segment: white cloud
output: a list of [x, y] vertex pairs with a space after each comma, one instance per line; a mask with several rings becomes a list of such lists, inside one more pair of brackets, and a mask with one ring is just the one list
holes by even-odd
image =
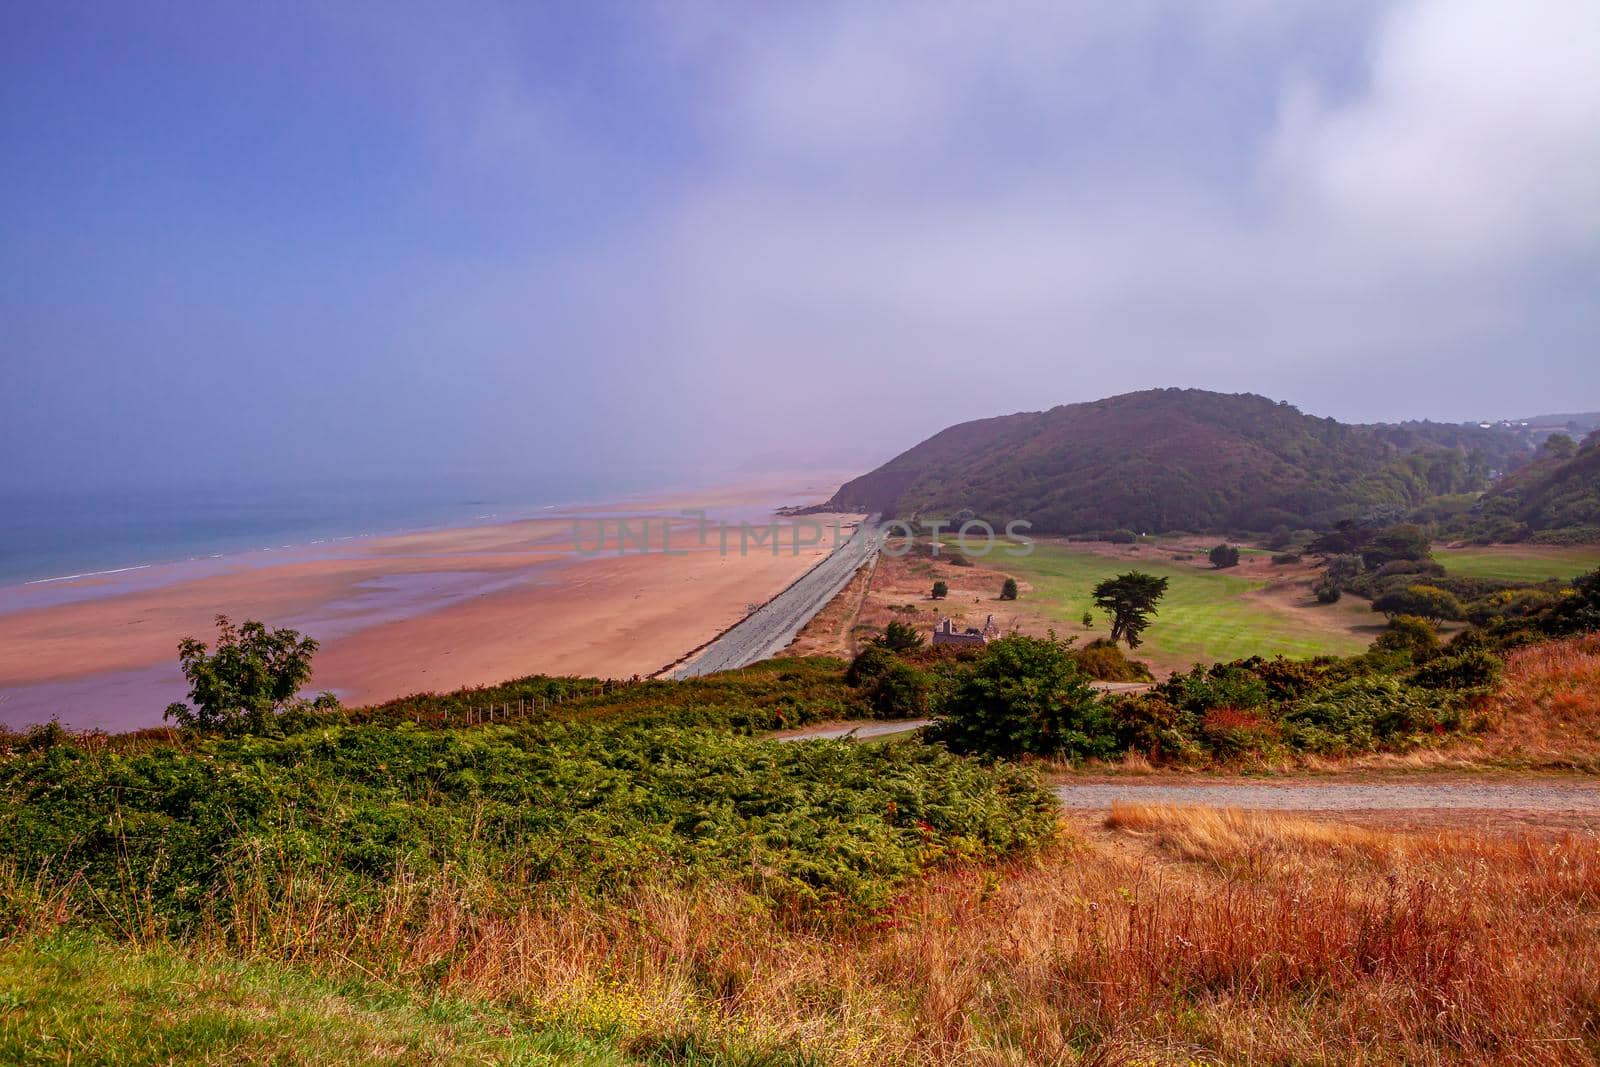
[[1600, 5], [1590, 0], [1424, 0], [1395, 10], [1379, 29], [1371, 61], [1370, 89], [1353, 102], [1326, 104], [1303, 83], [1288, 91], [1272, 162], [1293, 196], [1328, 216], [1328, 225], [1364, 227], [1379, 240], [1419, 244], [1454, 265], [1541, 252], [1592, 248], [1600, 237]]

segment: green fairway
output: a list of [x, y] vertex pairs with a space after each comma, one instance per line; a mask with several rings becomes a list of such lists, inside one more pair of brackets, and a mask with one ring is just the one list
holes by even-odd
[[1530, 546], [1487, 546], [1461, 549], [1436, 549], [1433, 553], [1435, 559], [1445, 567], [1450, 574], [1514, 581], [1538, 581], [1550, 579], [1569, 579], [1600, 567], [1600, 546], [1545, 548]]
[[[1335, 606], [1290, 607], [1271, 604], [1251, 595], [1268, 583], [1227, 573], [1159, 560], [1118, 560], [1088, 551], [1049, 544], [1036, 544], [1032, 556], [1017, 558], [997, 554], [992, 565], [1015, 574], [1034, 586], [1027, 599], [1036, 608], [1044, 608], [1063, 622], [1059, 633], [1088, 639], [1107, 633], [1105, 614], [1094, 608], [1091, 591], [1100, 580], [1131, 569], [1169, 578], [1169, 588], [1138, 652], [1168, 666], [1259, 655], [1311, 656], [1321, 654], [1350, 654], [1364, 650], [1373, 635], [1349, 632], [1355, 627], [1372, 627], [1376, 619], [1365, 601], [1348, 597]], [[1095, 630], [1084, 631], [1079, 620], [1085, 611], [1095, 611]]]

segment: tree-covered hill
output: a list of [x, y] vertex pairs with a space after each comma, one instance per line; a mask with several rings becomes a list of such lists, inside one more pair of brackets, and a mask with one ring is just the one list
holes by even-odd
[[974, 513], [991, 521], [1030, 520], [1038, 531], [1074, 533], [1125, 528], [1143, 532], [1319, 526], [1376, 511], [1403, 513], [1436, 496], [1483, 490], [1492, 472], [1525, 463], [1528, 449], [1514, 435], [1492, 428], [1423, 422], [1373, 426], [1351, 425], [1306, 415], [1293, 406], [1256, 395], [1165, 388], [965, 423], [948, 428], [839, 490], [831, 504], [894, 515]]
[[1553, 435], [1545, 440], [1536, 460], [1498, 482], [1476, 505], [1463, 531], [1480, 540], [1503, 541], [1533, 540], [1551, 543], [1600, 542], [1600, 431], [1595, 431], [1579, 445], [1566, 435]]

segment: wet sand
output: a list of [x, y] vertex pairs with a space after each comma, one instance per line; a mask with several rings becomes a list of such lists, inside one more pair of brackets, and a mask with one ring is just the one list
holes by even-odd
[[[294, 627], [322, 641], [309, 691], [332, 690], [348, 703], [368, 703], [413, 692], [486, 684], [536, 672], [621, 677], [652, 673], [719, 633], [795, 579], [831, 549], [831, 533], [819, 545], [739, 546], [738, 522], [766, 522], [775, 506], [824, 500], [837, 482], [816, 477], [773, 481], [572, 509], [529, 521], [421, 532], [161, 566], [50, 584], [0, 588], [0, 722], [12, 728], [58, 716], [66, 726], [123, 730], [159, 724], [166, 703], [184, 697], [174, 650], [190, 634], [208, 640], [216, 613]], [[734, 523], [725, 552], [715, 528], [701, 545], [699, 521], [675, 516], [688, 507]], [[619, 551], [615, 516], [651, 516], [645, 547], [632, 538]], [[661, 551], [669, 521], [671, 555]]]

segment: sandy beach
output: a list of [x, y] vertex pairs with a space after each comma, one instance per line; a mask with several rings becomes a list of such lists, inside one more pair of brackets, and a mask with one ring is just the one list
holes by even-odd
[[[820, 502], [839, 484], [830, 477], [770, 478], [701, 492], [677, 492], [569, 509], [528, 521], [437, 530], [162, 566], [41, 585], [0, 587], [0, 723], [13, 728], [56, 717], [71, 727], [122, 730], [160, 724], [162, 708], [185, 695], [174, 652], [183, 636], [209, 639], [217, 613], [297, 628], [322, 642], [310, 691], [331, 690], [347, 703], [367, 703], [422, 690], [444, 690], [538, 673], [624, 677], [651, 674], [718, 634], [787, 585], [832, 549], [832, 522], [853, 523], [857, 516], [812, 516], [821, 529], [780, 527], [778, 551], [762, 536], [776, 506]], [[707, 522], [680, 514], [688, 509], [705, 509]]]

